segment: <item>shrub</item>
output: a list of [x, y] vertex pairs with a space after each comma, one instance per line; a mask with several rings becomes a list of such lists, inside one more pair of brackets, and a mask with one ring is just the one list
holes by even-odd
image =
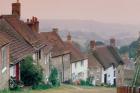
[[34, 85], [38, 85], [41, 81], [42, 83], [43, 76], [43, 72], [41, 66], [34, 64], [33, 63], [33, 58], [30, 56], [26, 57], [21, 63], [21, 79], [24, 83], [25, 85], [29, 86]]
[[9, 84], [9, 89], [12, 90], [20, 90], [21, 87], [23, 87], [23, 83], [21, 81], [17, 81], [15, 77], [10, 77]]
[[85, 86], [86, 85], [86, 81], [84, 80], [80, 80], [80, 85]]
[[93, 86], [92, 82], [94, 78], [90, 77], [88, 77], [86, 81], [86, 85], [91, 86]]
[[49, 77], [49, 81], [52, 85], [53, 86], [60, 86], [60, 82], [58, 76], [58, 72], [56, 68], [52, 68], [51, 71], [51, 73]]

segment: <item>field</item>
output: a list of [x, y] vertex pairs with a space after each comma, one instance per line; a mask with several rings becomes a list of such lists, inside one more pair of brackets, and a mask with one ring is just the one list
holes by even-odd
[[14, 93], [116, 93], [116, 89], [115, 88], [111, 88], [99, 87], [93, 87], [95, 88], [91, 87], [81, 87], [66, 85], [64, 85], [58, 88], [56, 88], [45, 90], [29, 90], [25, 89], [24, 91], [18, 92], [11, 92]]

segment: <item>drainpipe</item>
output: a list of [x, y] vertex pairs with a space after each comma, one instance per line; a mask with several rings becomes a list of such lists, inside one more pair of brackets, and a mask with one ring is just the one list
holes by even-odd
[[64, 64], [63, 59], [64, 55], [62, 55], [62, 69], [63, 77], [62, 75], [63, 80], [62, 80], [64, 83]]

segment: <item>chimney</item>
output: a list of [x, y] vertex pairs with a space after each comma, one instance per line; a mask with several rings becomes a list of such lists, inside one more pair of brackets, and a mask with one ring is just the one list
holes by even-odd
[[115, 38], [111, 38], [110, 41], [110, 46], [115, 47], [116, 46], [116, 42]]
[[70, 31], [67, 36], [67, 41], [71, 42], [71, 36]]
[[96, 42], [97, 41], [93, 40], [91, 41], [90, 42], [90, 49], [92, 49], [96, 50]]
[[52, 31], [58, 33], [58, 28], [53, 28]]
[[31, 31], [39, 32], [39, 22], [37, 18], [38, 17], [34, 17], [33, 15], [32, 19], [27, 19], [27, 22], [26, 22], [28, 26], [33, 30]]
[[21, 13], [21, 5], [19, 1], [20, 0], [16, 0], [18, 1], [16, 3], [12, 3], [12, 15], [18, 16], [16, 17], [20, 19]]

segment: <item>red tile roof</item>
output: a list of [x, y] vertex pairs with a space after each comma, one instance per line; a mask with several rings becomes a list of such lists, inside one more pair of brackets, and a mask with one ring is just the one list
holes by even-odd
[[15, 64], [20, 61], [25, 57], [28, 55], [29, 55], [35, 52], [33, 47], [23, 39], [19, 33], [18, 34], [16, 30], [15, 32], [15, 28], [14, 30], [13, 27], [4, 19], [6, 18], [1, 17], [0, 20], [0, 35], [1, 35], [8, 39], [10, 43], [10, 60], [11, 64]]
[[88, 67], [91, 68], [99, 66], [101, 67], [101, 65], [99, 61], [94, 57], [92, 53], [89, 53], [88, 56]]
[[40, 35], [36, 32], [32, 31], [26, 23], [20, 20], [19, 19], [12, 15], [6, 16], [8, 15], [5, 15], [3, 16], [10, 25], [14, 28], [16, 32], [20, 34], [25, 40], [35, 48], [39, 49], [40, 48], [44, 46], [41, 41], [40, 39]]
[[65, 54], [69, 53], [70, 52], [66, 50], [65, 45], [61, 38], [60, 37], [57, 32], [53, 31], [51, 32], [41, 32], [40, 34], [43, 38], [44, 36], [44, 42], [46, 39], [46, 42], [50, 43], [52, 46], [53, 47], [52, 52], [52, 57], [54, 57]]
[[5, 38], [1, 33], [0, 36], [0, 48], [3, 47], [3, 46], [8, 44], [9, 42], [9, 40]]
[[65, 43], [67, 50], [69, 50], [71, 53], [71, 62], [75, 62], [86, 59], [85, 55], [77, 48], [74, 46], [73, 42], [67, 41]]
[[110, 46], [102, 45], [104, 46], [97, 46], [95, 50], [93, 50], [93, 54], [94, 56], [100, 63], [105, 69], [111, 66], [112, 65], [114, 65], [116, 67], [120, 64], [124, 63], [123, 62], [117, 51], [114, 47]]

